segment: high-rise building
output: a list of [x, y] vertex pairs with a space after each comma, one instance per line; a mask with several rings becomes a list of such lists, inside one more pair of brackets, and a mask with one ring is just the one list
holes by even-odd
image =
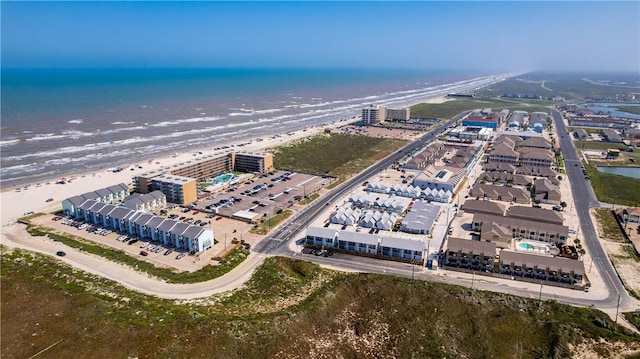
[[374, 125], [384, 120], [386, 115], [386, 108], [383, 106], [375, 106], [371, 105], [362, 109], [362, 123], [365, 125]]

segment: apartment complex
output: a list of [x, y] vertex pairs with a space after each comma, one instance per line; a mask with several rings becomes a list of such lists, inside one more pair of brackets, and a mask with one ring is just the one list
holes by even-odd
[[[533, 240], [561, 245], [565, 243], [568, 236], [569, 227], [559, 224], [535, 221], [528, 219], [490, 215], [480, 213], [476, 213], [473, 218], [472, 225], [473, 231], [481, 232], [481, 239], [491, 239], [489, 235], [494, 234], [502, 237], [506, 233], [510, 234], [509, 238], [517, 238]], [[487, 229], [493, 230], [494, 225], [504, 230], [497, 233], [490, 233]]]
[[105, 203], [119, 203], [126, 199], [130, 195], [129, 187], [123, 183], [111, 186], [68, 198], [62, 201], [63, 212], [68, 215], [75, 215], [78, 206], [88, 200], [93, 200]]
[[262, 173], [269, 172], [274, 170], [273, 157], [272, 153], [258, 153], [242, 152], [238, 152], [233, 154], [233, 167], [236, 171], [245, 172], [257, 172]]
[[405, 122], [409, 121], [410, 117], [410, 109], [406, 108], [407, 109], [386, 109], [385, 120], [390, 121], [401, 122]]
[[383, 106], [377, 106], [371, 105], [362, 109], [362, 117], [361, 117], [363, 125], [374, 125], [379, 123], [383, 121], [386, 117], [386, 108]]
[[158, 176], [151, 178], [151, 183], [149, 187], [150, 191], [160, 191], [166, 195], [167, 202], [182, 205], [197, 201], [197, 192], [196, 179], [188, 177], [186, 177], [170, 174], [163, 174]]
[[168, 202], [182, 205], [197, 201], [197, 180], [205, 180], [233, 170], [244, 172], [258, 172], [262, 173], [274, 171], [273, 157], [271, 153], [228, 152], [206, 156], [190, 161], [182, 166], [165, 172], [150, 171], [134, 177], [134, 187], [136, 192], [144, 194], [157, 190], [165, 194]]
[[168, 219], [144, 212], [91, 200], [87, 200], [77, 207], [74, 217], [88, 222], [145, 239], [162, 242], [166, 246], [170, 246], [193, 253], [201, 252], [212, 247], [214, 243], [214, 237], [213, 230]]
[[222, 173], [228, 172], [234, 169], [233, 160], [233, 153], [224, 153], [220, 154], [216, 154], [206, 156], [201, 159], [196, 159], [195, 163], [187, 164], [174, 170], [171, 170], [170, 173], [179, 176], [195, 178], [199, 180], [202, 180], [214, 177]]

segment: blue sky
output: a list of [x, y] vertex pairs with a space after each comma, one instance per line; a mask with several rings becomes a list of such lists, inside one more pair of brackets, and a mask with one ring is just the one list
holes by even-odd
[[9, 67], [300, 67], [424, 68], [431, 69], [497, 70], [573, 70], [640, 71], [640, 2], [312, 2], [44, 2], [34, 3], [1, 1], [2, 67]]

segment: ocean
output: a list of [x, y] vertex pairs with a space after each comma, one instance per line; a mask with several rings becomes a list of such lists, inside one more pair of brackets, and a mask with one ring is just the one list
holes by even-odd
[[434, 71], [391, 70], [267, 69], [2, 69], [0, 147], [0, 187], [31, 183], [66, 175], [84, 173], [150, 159], [193, 149], [217, 146], [224, 143], [285, 133], [359, 115], [362, 107], [372, 104], [401, 107], [435, 96], [477, 88], [498, 81], [503, 75]]

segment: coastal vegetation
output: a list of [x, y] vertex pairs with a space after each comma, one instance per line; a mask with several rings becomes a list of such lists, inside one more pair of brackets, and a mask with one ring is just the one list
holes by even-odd
[[294, 213], [290, 210], [278, 210], [273, 216], [255, 225], [250, 231], [250, 233], [261, 235], [266, 235], [269, 231], [288, 218]]
[[[45, 227], [34, 225], [27, 225], [27, 231], [33, 236], [47, 236], [51, 239], [63, 243], [68, 246], [84, 252], [100, 256], [110, 261], [125, 265], [138, 271], [160, 279], [170, 283], [182, 284], [202, 282], [220, 277], [233, 269], [246, 259], [249, 253], [248, 251], [241, 247], [231, 251], [218, 265], [206, 265], [200, 269], [194, 272], [178, 271], [163, 267], [158, 267], [146, 261], [137, 259], [121, 250], [97, 244], [69, 234], [61, 234]], [[199, 261], [198, 257], [187, 256], [185, 259], [195, 258]]]
[[640, 106], [620, 106], [616, 108], [620, 111], [638, 115], [640, 115]]
[[[552, 301], [542, 301], [505, 294], [486, 292], [451, 285], [432, 283], [381, 275], [334, 272], [304, 261], [278, 257], [267, 258], [244, 287], [233, 292], [195, 301], [171, 301], [143, 295], [106, 280], [69, 267], [54, 258], [2, 247], [1, 287], [2, 333], [1, 354], [3, 358], [26, 358], [45, 349], [46, 357], [208, 357], [227, 358], [320, 357], [378, 357], [555, 358], [587, 355], [603, 358], [637, 354], [640, 349], [640, 337], [615, 323], [604, 313], [594, 309], [573, 307]], [[629, 313], [625, 317], [638, 326], [638, 315]]]
[[505, 100], [490, 98], [455, 98], [442, 103], [433, 104], [431, 103], [423, 103], [415, 105], [411, 107], [411, 117], [448, 119], [464, 111], [479, 109], [490, 108], [495, 110], [508, 109], [513, 112], [517, 110], [531, 112], [550, 112], [549, 108], [539, 105], [525, 103], [518, 98], [517, 101]]
[[640, 187], [640, 179], [612, 174], [604, 173], [597, 170], [597, 165], [592, 162], [588, 164], [584, 164], [585, 169], [590, 179], [591, 184], [598, 200], [602, 202], [628, 206], [640, 206], [640, 191], [636, 190]]
[[599, 225], [600, 231], [599, 236], [608, 240], [616, 242], [625, 242], [626, 240], [617, 222], [611, 209], [602, 207], [600, 208], [596, 208], [593, 210], [597, 221]]
[[274, 166], [279, 169], [307, 173], [330, 176], [338, 178], [334, 185], [358, 173], [407, 144], [407, 141], [395, 139], [331, 133], [332, 134], [323, 134], [300, 140], [288, 145], [277, 147], [272, 150], [274, 155]]

